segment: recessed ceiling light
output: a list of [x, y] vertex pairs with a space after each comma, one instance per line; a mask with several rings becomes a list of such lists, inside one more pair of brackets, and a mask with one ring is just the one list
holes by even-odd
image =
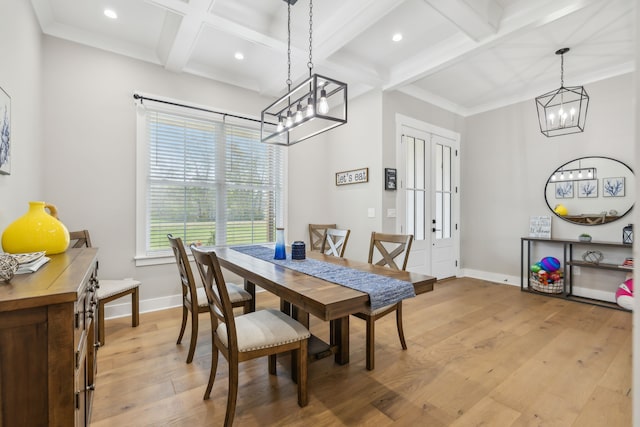
[[105, 9], [104, 11], [104, 15], [109, 18], [112, 19], [117, 19], [117, 14], [114, 10], [110, 9]]
[[402, 34], [401, 33], [397, 33], [392, 36], [392, 39], [394, 42], [398, 42], [402, 40], [403, 38]]
[[235, 59], [239, 60], [243, 60], [244, 58], [244, 54], [241, 52], [236, 52], [234, 55]]

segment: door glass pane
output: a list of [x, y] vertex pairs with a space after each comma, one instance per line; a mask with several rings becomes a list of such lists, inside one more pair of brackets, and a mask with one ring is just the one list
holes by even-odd
[[435, 176], [435, 191], [442, 191], [443, 187], [442, 169], [443, 157], [443, 146], [439, 144], [435, 144], [435, 149], [434, 170]]
[[406, 188], [415, 188], [415, 139], [411, 137], [405, 137], [407, 145], [407, 167]]
[[415, 187], [418, 189], [425, 189], [425, 171], [426, 167], [425, 162], [425, 140], [415, 139], [416, 155], [415, 153], [416, 161], [416, 182]]
[[415, 217], [416, 217], [414, 237], [417, 240], [425, 240], [425, 220], [424, 222], [425, 214], [425, 191], [416, 191], [416, 212]]
[[435, 193], [435, 201], [436, 205], [435, 214], [435, 238], [437, 239], [441, 239], [443, 234], [442, 229], [442, 195], [443, 193], [439, 191]]
[[441, 146], [443, 149], [442, 167], [443, 185], [442, 190], [447, 191], [451, 191], [451, 147], [445, 146]]
[[452, 228], [451, 221], [451, 193], [444, 193], [443, 208], [443, 226], [442, 228], [443, 238], [451, 238], [451, 226]]

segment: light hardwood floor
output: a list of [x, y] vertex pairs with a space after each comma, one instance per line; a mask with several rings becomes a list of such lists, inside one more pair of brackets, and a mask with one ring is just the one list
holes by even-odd
[[[296, 387], [290, 379], [289, 358], [279, 359], [277, 377], [268, 374], [266, 357], [241, 364], [235, 426], [431, 426], [597, 426], [618, 427], [631, 425], [632, 317], [630, 313], [520, 292], [519, 288], [471, 279], [457, 279], [438, 283], [434, 291], [406, 301], [403, 308], [407, 352], [401, 349], [392, 315], [376, 322], [376, 370], [366, 372], [364, 357], [364, 321], [351, 317], [350, 365], [338, 366], [329, 357], [309, 365], [309, 406], [297, 407]], [[91, 426], [218, 426], [224, 423], [227, 387], [227, 362], [221, 357], [210, 401], [202, 400], [208, 377], [211, 355], [209, 314], [201, 314], [198, 344], [192, 365], [185, 364], [188, 341], [175, 345], [180, 325], [180, 309], [142, 314], [139, 328], [131, 328], [128, 317], [106, 321], [107, 344], [98, 353], [98, 372]], [[258, 307], [278, 307], [277, 299], [264, 291], [257, 296]], [[329, 325], [312, 318], [311, 331], [326, 339]]]

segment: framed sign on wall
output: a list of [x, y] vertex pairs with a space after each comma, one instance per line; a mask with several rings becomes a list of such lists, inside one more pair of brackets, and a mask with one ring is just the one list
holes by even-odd
[[359, 169], [341, 172], [336, 173], [336, 186], [351, 184], [362, 183], [368, 182], [368, 167]]
[[385, 190], [396, 190], [397, 188], [397, 170], [394, 168], [385, 168]]

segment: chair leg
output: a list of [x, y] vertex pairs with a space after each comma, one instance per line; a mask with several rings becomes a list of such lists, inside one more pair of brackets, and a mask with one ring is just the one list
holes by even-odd
[[251, 300], [247, 301], [246, 301], [243, 306], [243, 314], [247, 314], [251, 312]]
[[375, 318], [368, 316], [366, 322], [366, 370], [374, 370], [375, 360]]
[[229, 360], [229, 389], [228, 394], [227, 409], [226, 413], [224, 427], [232, 427], [233, 421], [235, 415], [236, 403], [238, 388], [238, 376], [239, 368], [237, 360], [233, 361]]
[[212, 353], [212, 358], [209, 378], [207, 388], [205, 392], [203, 400], [207, 400], [210, 398], [210, 394], [215, 380], [215, 376], [217, 371], [218, 355], [218, 350], [214, 346]]
[[99, 301], [98, 314], [98, 339], [100, 346], [103, 346], [105, 341], [105, 333], [104, 310], [104, 303], [101, 301]]
[[180, 344], [182, 340], [186, 327], [188, 312], [187, 308], [183, 304], [182, 311], [182, 323], [180, 332], [176, 344]]
[[191, 334], [189, 350], [187, 359], [186, 363], [189, 364], [192, 362], [194, 355], [197, 342], [198, 334], [198, 312], [191, 312], [191, 320], [192, 318], [191, 327]]
[[403, 350], [407, 350], [407, 347], [403, 331], [402, 314], [402, 302], [399, 302], [397, 306], [396, 313], [396, 317], [398, 333]]
[[268, 356], [268, 366], [269, 374], [271, 375], [275, 375], [277, 374], [276, 369], [276, 355], [274, 354]]
[[135, 287], [132, 293], [132, 327], [137, 327], [139, 324], [139, 289]]
[[298, 396], [298, 403], [300, 407], [307, 406], [308, 402], [307, 379], [308, 365], [307, 361], [308, 355], [308, 340], [301, 342], [301, 347], [292, 354], [292, 357], [296, 357], [298, 361], [297, 366], [298, 371], [297, 374]]

